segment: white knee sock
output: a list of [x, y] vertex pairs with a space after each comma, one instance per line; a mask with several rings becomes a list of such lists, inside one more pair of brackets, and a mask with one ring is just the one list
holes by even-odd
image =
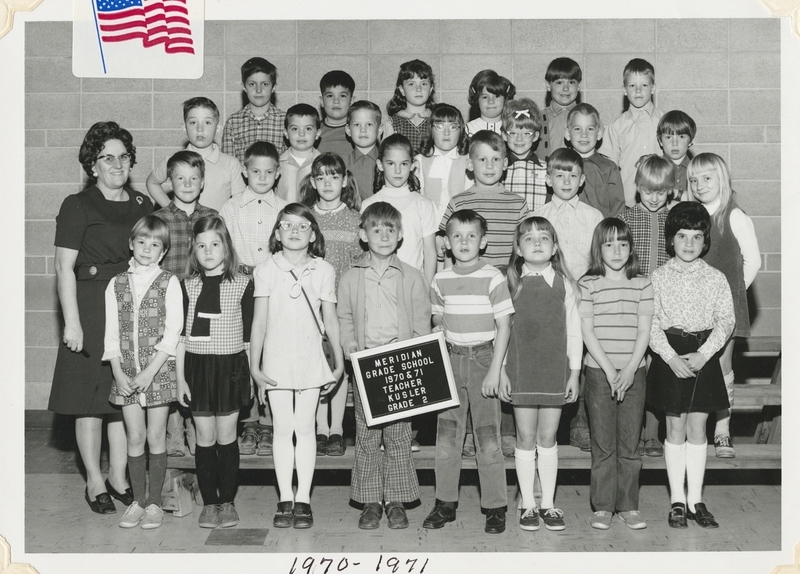
[[664, 454], [666, 467], [670, 489], [671, 503], [686, 503], [686, 498], [684, 490], [686, 471], [686, 443], [676, 445], [664, 440]]
[[518, 482], [522, 498], [522, 505], [523, 509], [535, 508], [534, 485], [536, 466], [536, 449], [528, 451], [515, 448], [515, 464]]
[[547, 448], [537, 445], [539, 473], [542, 491], [542, 497], [541, 508], [548, 509], [554, 507], [554, 498], [558, 468], [558, 447], [556, 443], [553, 447]]
[[702, 501], [702, 489], [707, 457], [707, 443], [697, 445], [686, 442], [686, 463], [687, 485], [687, 498], [688, 508], [691, 512], [695, 511], [695, 504]]

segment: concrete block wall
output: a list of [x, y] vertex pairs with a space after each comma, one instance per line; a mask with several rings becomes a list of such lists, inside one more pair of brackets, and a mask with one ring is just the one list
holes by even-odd
[[665, 111], [678, 108], [690, 114], [699, 125], [694, 151], [714, 151], [729, 161], [739, 204], [753, 218], [762, 254], [762, 268], [751, 290], [754, 335], [779, 335], [781, 330], [780, 157], [780, 22], [776, 19], [738, 20], [636, 20], [550, 20], [210, 21], [205, 24], [205, 74], [198, 80], [80, 79], [71, 74], [72, 29], [70, 22], [30, 22], [26, 24], [26, 237], [26, 409], [45, 409], [61, 330], [53, 267], [55, 216], [64, 197], [82, 190], [86, 180], [76, 155], [86, 129], [95, 121], [113, 119], [132, 132], [139, 160], [129, 180], [134, 188], [145, 193], [144, 182], [156, 161], [185, 145], [180, 103], [191, 96], [204, 95], [216, 101], [224, 118], [242, 106], [239, 67], [245, 59], [255, 55], [266, 57], [278, 67], [277, 104], [282, 110], [298, 102], [318, 103], [318, 78], [332, 68], [347, 70], [356, 80], [356, 98], [368, 98], [384, 108], [393, 91], [399, 64], [417, 57], [430, 63], [436, 75], [437, 101], [457, 105], [466, 116], [468, 83], [477, 71], [490, 67], [515, 82], [518, 92], [544, 106], [546, 65], [557, 56], [570, 56], [583, 68], [582, 100], [594, 104], [607, 124], [622, 112], [622, 67], [632, 57], [644, 57], [656, 68], [656, 104]]

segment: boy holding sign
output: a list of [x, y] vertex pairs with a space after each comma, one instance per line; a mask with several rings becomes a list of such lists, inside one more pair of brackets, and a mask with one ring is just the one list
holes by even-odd
[[[338, 294], [338, 309], [341, 342], [346, 359], [354, 352], [429, 334], [431, 311], [427, 284], [419, 271], [399, 260], [396, 251], [403, 234], [401, 213], [386, 202], [375, 202], [361, 213], [359, 237], [369, 247], [369, 253], [341, 276]], [[408, 528], [408, 520], [404, 509], [419, 506], [419, 485], [411, 454], [411, 423], [403, 420], [368, 427], [359, 392], [354, 394], [356, 422], [355, 452], [350, 491], [350, 505], [363, 510], [358, 525], [361, 529], [378, 529], [385, 504], [388, 526], [393, 529]], [[386, 453], [380, 451], [381, 441]]]

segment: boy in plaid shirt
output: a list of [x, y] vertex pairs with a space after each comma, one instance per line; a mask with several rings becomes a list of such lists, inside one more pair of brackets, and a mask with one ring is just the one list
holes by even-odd
[[[366, 208], [361, 215], [359, 237], [369, 247], [369, 253], [341, 276], [338, 292], [338, 312], [342, 348], [347, 358], [354, 352], [423, 335], [430, 333], [431, 308], [426, 281], [418, 270], [400, 261], [395, 252], [403, 235], [401, 213], [387, 202], [376, 202]], [[356, 417], [356, 441], [350, 493], [350, 505], [362, 510], [358, 525], [362, 529], [378, 529], [385, 504], [388, 526], [393, 529], [408, 528], [408, 520], [404, 509], [419, 506], [419, 485], [411, 454], [411, 422], [404, 420], [368, 427], [358, 391], [354, 394]], [[383, 441], [385, 453], [379, 450]]]
[[285, 113], [273, 105], [272, 100], [277, 78], [277, 68], [264, 58], [254, 57], [246, 61], [241, 68], [242, 86], [247, 96], [248, 104], [228, 118], [224, 126], [222, 142], [222, 151], [237, 158], [240, 163], [244, 163], [246, 149], [258, 140], [272, 143], [281, 154], [286, 148], [284, 141], [284, 125]]
[[[185, 150], [176, 153], [170, 157], [166, 164], [166, 174], [171, 183], [174, 195], [170, 203], [153, 214], [166, 223], [169, 229], [170, 247], [160, 264], [163, 269], [171, 273], [182, 281], [187, 275], [186, 270], [191, 247], [192, 230], [195, 222], [202, 217], [217, 214], [216, 210], [202, 205], [197, 201], [204, 187], [205, 169], [205, 161], [199, 153], [193, 151]], [[190, 454], [194, 455], [195, 439], [195, 430], [187, 409], [183, 414], [178, 410], [176, 401], [169, 417], [167, 431], [167, 456], [185, 456], [185, 448], [184, 435], [188, 441]]]

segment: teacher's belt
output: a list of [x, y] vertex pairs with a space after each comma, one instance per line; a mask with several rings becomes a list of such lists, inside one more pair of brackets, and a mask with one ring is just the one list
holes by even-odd
[[120, 273], [127, 271], [129, 264], [129, 259], [121, 262], [105, 264], [83, 264], [75, 268], [76, 279], [79, 281], [93, 280], [108, 281]]
[[680, 327], [671, 327], [665, 330], [666, 333], [674, 335], [679, 335], [685, 338], [692, 337], [696, 339], [700, 345], [704, 344], [710, 335], [712, 331], [711, 329], [704, 330], [695, 332], [686, 331]]
[[469, 346], [464, 346], [458, 345], [448, 342], [446, 342], [447, 349], [450, 354], [461, 355], [472, 355], [484, 349], [493, 349], [493, 344], [492, 340], [487, 342]]

